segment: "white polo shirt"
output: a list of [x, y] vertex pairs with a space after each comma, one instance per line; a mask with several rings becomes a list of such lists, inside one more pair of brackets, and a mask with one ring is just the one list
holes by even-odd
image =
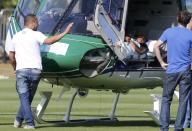
[[16, 70], [28, 68], [34, 68], [42, 70], [41, 56], [40, 53], [40, 45], [43, 44], [44, 40], [47, 38], [43, 33], [36, 31], [34, 31], [28, 28], [24, 28], [23, 30], [14, 35], [9, 51], [13, 51], [15, 52], [16, 62]]

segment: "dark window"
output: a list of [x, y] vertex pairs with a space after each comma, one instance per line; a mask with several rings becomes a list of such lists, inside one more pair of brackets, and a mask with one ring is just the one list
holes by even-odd
[[137, 27], [142, 26], [146, 26], [148, 22], [147, 20], [135, 20], [134, 22], [134, 26], [139, 26]]
[[165, 5], [172, 5], [172, 1], [162, 1], [162, 4]]
[[134, 1], [134, 4], [137, 5], [145, 5], [149, 4], [149, 1], [147, 0], [142, 0], [138, 1]]

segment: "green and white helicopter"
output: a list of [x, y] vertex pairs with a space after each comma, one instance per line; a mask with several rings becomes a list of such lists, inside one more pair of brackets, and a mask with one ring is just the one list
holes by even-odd
[[[115, 110], [121, 93], [126, 94], [129, 90], [143, 88], [152, 89], [158, 86], [162, 86], [162, 79], [164, 71], [160, 66], [155, 57], [152, 51], [146, 52], [143, 57], [138, 57], [138, 59], [127, 58], [125, 49], [119, 48], [115, 45], [119, 43], [124, 46], [125, 42], [125, 34], [133, 34], [137, 31], [151, 40], [157, 40], [163, 31], [167, 28], [174, 25], [178, 10], [187, 10], [192, 12], [192, 0], [20, 0], [11, 18], [7, 34], [6, 45], [7, 53], [8, 51], [10, 41], [14, 34], [20, 31], [23, 27], [24, 16], [28, 14], [35, 14], [39, 21], [39, 25], [38, 30], [49, 36], [50, 36], [63, 31], [70, 22], [74, 22], [74, 26], [71, 33], [63, 37], [60, 41], [55, 43], [52, 45], [43, 45], [41, 46], [43, 69], [42, 76], [44, 81], [49, 83], [64, 86], [61, 94], [66, 90], [70, 88], [75, 88], [78, 90], [73, 94], [69, 104], [68, 109], [65, 114], [64, 121], [67, 122], [71, 122], [70, 118], [70, 114], [74, 100], [77, 94], [81, 96], [85, 96], [88, 94], [88, 90], [111, 90], [116, 95], [111, 112], [109, 116], [109, 120], [115, 120]], [[34, 114], [35, 117], [38, 122], [44, 122], [42, 117], [51, 96], [51, 92], [41, 92], [42, 99]], [[154, 95], [154, 110], [147, 112], [155, 121], [157, 123], [159, 123], [159, 119], [160, 105], [161, 101], [159, 96]], [[166, 57], [166, 49], [162, 52]]]

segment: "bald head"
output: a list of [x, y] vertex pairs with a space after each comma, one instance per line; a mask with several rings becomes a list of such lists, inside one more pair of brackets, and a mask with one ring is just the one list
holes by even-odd
[[38, 22], [38, 20], [36, 16], [32, 14], [27, 15], [24, 19], [24, 26], [29, 28], [33, 30], [37, 30]]

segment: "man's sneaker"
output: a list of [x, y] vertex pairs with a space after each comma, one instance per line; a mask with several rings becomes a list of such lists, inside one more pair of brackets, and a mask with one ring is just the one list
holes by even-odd
[[22, 128], [27, 129], [35, 129], [35, 126], [27, 125], [26, 125]]
[[22, 124], [16, 120], [15, 119], [13, 127], [14, 126], [16, 128], [21, 128]]

